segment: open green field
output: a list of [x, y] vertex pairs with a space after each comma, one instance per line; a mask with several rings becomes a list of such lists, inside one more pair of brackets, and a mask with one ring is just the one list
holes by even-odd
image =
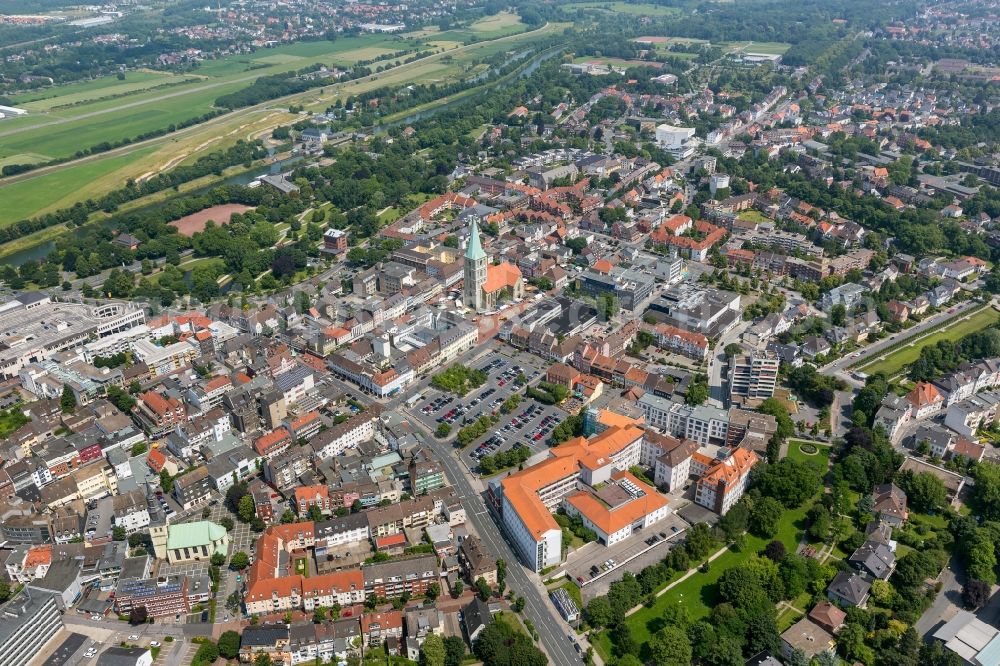
[[629, 14], [637, 16], [647, 16], [658, 17], [674, 15], [680, 13], [680, 9], [666, 6], [650, 4], [619, 2], [589, 2], [573, 3], [567, 6], [570, 8], [582, 8], [603, 9], [614, 12], [619, 13]]
[[124, 81], [112, 76], [34, 91], [15, 96], [12, 100], [16, 105], [31, 111], [47, 111], [57, 106], [63, 106], [115, 95], [126, 95], [162, 85], [182, 82], [191, 77], [164, 72], [133, 71], [127, 73]]
[[[47, 210], [57, 209], [69, 205], [80, 198], [80, 193], [86, 191], [88, 185], [95, 179], [111, 174], [128, 165], [141, 156], [152, 152], [156, 147], [149, 146], [134, 153], [112, 157], [96, 162], [87, 162], [29, 180], [13, 183], [0, 189], [0, 197], [5, 203], [0, 208], [0, 226], [5, 226]], [[66, 203], [59, 205], [65, 199]]]
[[[99, 196], [121, 186], [126, 179], [148, 176], [180, 164], [191, 163], [204, 154], [230, 146], [238, 140], [255, 138], [297, 118], [280, 108], [254, 108], [223, 116], [184, 130], [155, 139], [141, 146], [130, 146], [118, 152], [96, 156], [83, 163], [63, 166], [52, 172], [28, 174], [0, 183], [0, 201], [14, 201], [16, 205], [0, 206], [0, 226], [66, 206], [83, 199]], [[520, 49], [537, 39], [560, 31], [569, 24], [554, 23], [529, 33], [453, 49], [447, 62], [443, 62], [444, 54], [439, 54], [362, 79], [317, 88], [294, 96], [290, 101], [316, 111], [324, 110], [337, 99], [389, 85], [419, 82], [446, 82], [465, 75], [474, 59]], [[380, 39], [394, 50], [405, 47], [406, 39], [367, 35], [359, 38], [343, 38], [333, 42], [313, 42], [266, 50], [266, 55], [289, 55], [310, 54], [321, 45], [345, 51], [353, 44], [373, 45]], [[240, 73], [249, 80], [278, 69], [296, 69], [306, 65], [294, 63], [247, 71], [250, 56], [238, 56], [231, 60], [206, 63], [197, 73], [203, 77], [211, 71], [216, 78]], [[52, 118], [52, 114], [6, 120], [0, 123], [0, 160], [8, 161], [13, 154], [42, 154], [35, 148], [6, 149], [5, 144], [19, 135], [1, 135], [19, 121]], [[50, 240], [61, 232], [58, 228], [47, 229], [5, 245], [1, 252], [23, 249]], [[140, 99], [141, 93], [121, 100], [107, 100], [99, 104], [113, 106]], [[158, 194], [133, 203], [140, 205], [164, 198]], [[179, 85], [157, 93], [172, 94], [185, 88]], [[205, 93], [213, 99], [223, 93], [217, 88]], [[46, 128], [54, 132], [73, 123]], [[142, 105], [123, 111], [125, 115], [141, 109]], [[248, 59], [241, 63], [236, 58]]]
[[956, 341], [970, 334], [986, 328], [1000, 321], [1000, 314], [991, 307], [987, 306], [970, 315], [960, 315], [945, 326], [911, 344], [906, 344], [888, 355], [885, 359], [879, 359], [859, 367], [861, 371], [870, 374], [881, 372], [891, 377], [902, 371], [918, 358], [923, 347], [934, 344], [943, 340]]
[[444, 31], [434, 27], [427, 28], [409, 33], [405, 33], [403, 37], [423, 40], [427, 43], [444, 47], [448, 43], [463, 43], [472, 39], [487, 40], [513, 35], [525, 30], [527, 26], [522, 22], [517, 14], [510, 12], [501, 12], [497, 14], [485, 17], [465, 27], [458, 27]]
[[[681, 603], [685, 605], [692, 621], [707, 617], [718, 602], [717, 582], [726, 570], [740, 564], [763, 549], [772, 539], [764, 539], [747, 534], [743, 549], [738, 552], [729, 550], [712, 562], [707, 573], [698, 572], [657, 598], [652, 607], [644, 607], [626, 619], [635, 642], [643, 647], [640, 657], [645, 661], [649, 661], [648, 642], [651, 636], [663, 627], [663, 610]], [[778, 531], [774, 538], [783, 542], [790, 552], [794, 552], [805, 527], [805, 516], [812, 503], [808, 501], [804, 506], [785, 513], [779, 523]], [[607, 663], [612, 653], [610, 638], [606, 629], [592, 638], [592, 643]]]
[[[111, 77], [33, 92], [15, 99], [36, 113], [0, 124], [0, 159], [13, 164], [11, 157], [18, 156], [36, 161], [66, 157], [104, 141], [114, 142], [177, 124], [214, 110], [214, 99], [247, 86], [258, 77], [300, 69], [317, 62], [332, 66], [348, 67], [360, 60], [369, 60], [387, 53], [420, 46], [391, 36], [366, 35], [329, 41], [298, 43], [206, 62], [191, 76], [143, 72], [130, 72], [124, 82]], [[151, 89], [166, 83], [180, 84], [160, 89]], [[111, 95], [126, 95], [115, 99], [102, 99]]]
[[469, 29], [473, 31], [480, 39], [493, 39], [517, 33], [524, 30], [526, 27], [517, 14], [510, 12], [501, 12], [494, 15], [482, 18], [469, 26]]

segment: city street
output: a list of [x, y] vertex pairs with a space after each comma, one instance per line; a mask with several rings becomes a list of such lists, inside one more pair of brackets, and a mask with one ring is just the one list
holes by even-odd
[[975, 301], [965, 301], [952, 308], [953, 312], [946, 310], [931, 316], [918, 323], [909, 329], [874, 343], [865, 347], [857, 353], [842, 357], [820, 368], [820, 373], [826, 375], [836, 375], [843, 379], [853, 386], [860, 388], [865, 383], [856, 378], [848, 368], [880, 357], [880, 353], [897, 344], [930, 332], [934, 329], [939, 327], [948, 320], [959, 317], [969, 309], [981, 307], [981, 304]]
[[541, 638], [539, 644], [548, 654], [550, 663], [560, 665], [581, 663], [581, 658], [567, 637], [569, 626], [559, 617], [537, 575], [524, 569], [497, 525], [493, 516], [488, 510], [482, 496], [483, 489], [472, 484], [452, 451], [450, 444], [437, 442], [428, 434], [426, 438], [437, 459], [444, 465], [447, 476], [457, 490], [472, 526], [491, 552], [508, 562], [508, 587], [526, 599], [523, 615], [532, 621]]

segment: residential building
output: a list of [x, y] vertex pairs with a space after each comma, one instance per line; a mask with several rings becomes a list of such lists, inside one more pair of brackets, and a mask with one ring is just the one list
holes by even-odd
[[760, 460], [757, 454], [747, 449], [736, 448], [725, 458], [717, 461], [705, 471], [698, 481], [695, 497], [696, 503], [709, 509], [720, 515], [724, 515], [742, 496], [745, 491], [751, 468]]
[[841, 571], [834, 578], [827, 589], [827, 595], [829, 599], [843, 606], [852, 606], [862, 608], [866, 607], [870, 592], [871, 584], [857, 573]]
[[873, 492], [873, 510], [879, 519], [894, 528], [900, 527], [908, 518], [906, 493], [894, 484], [890, 483], [877, 486]]
[[175, 478], [172, 493], [177, 502], [185, 510], [208, 502], [212, 494], [212, 481], [205, 466], [201, 466]]
[[432, 606], [421, 608], [409, 608], [404, 611], [405, 638], [406, 654], [407, 658], [414, 661], [418, 661], [420, 657], [420, 649], [427, 637], [431, 635], [444, 636], [445, 630], [445, 620], [444, 613]]
[[63, 627], [62, 615], [56, 599], [57, 595], [51, 593], [23, 591], [0, 608], [0, 662], [7, 666], [26, 666], [36, 658]]
[[926, 418], [942, 410], [945, 405], [945, 400], [934, 384], [927, 382], [918, 382], [914, 388], [907, 394], [905, 399], [911, 406], [913, 417], [919, 419]]
[[793, 654], [797, 651], [804, 653], [807, 660], [811, 659], [821, 652], [826, 651], [834, 652], [836, 643], [833, 635], [807, 617], [804, 617], [781, 634], [782, 653], [786, 659], [791, 659]]
[[401, 596], [406, 592], [413, 596], [423, 595], [430, 584], [441, 581], [436, 555], [431, 555], [373, 564], [362, 567], [365, 594], [373, 593], [380, 597], [393, 598]]
[[755, 351], [748, 354], [741, 354], [731, 357], [729, 363], [729, 387], [731, 400], [737, 396], [753, 399], [764, 399], [772, 397], [777, 384], [777, 379], [780, 362], [775, 352], [763, 351]]
[[698, 448], [695, 442], [683, 439], [678, 439], [668, 435], [662, 435], [652, 432], [647, 432], [645, 436], [647, 443], [654, 443], [660, 447], [663, 452], [656, 457], [653, 465], [654, 475], [654, 482], [658, 488], [663, 489], [667, 492], [674, 492], [680, 490], [686, 485], [691, 473], [691, 458]]
[[486, 549], [483, 543], [478, 537], [470, 535], [463, 539], [458, 549], [458, 558], [461, 569], [469, 585], [474, 585], [479, 578], [483, 578], [491, 586], [497, 584], [497, 568], [495, 556]]
[[888, 544], [881, 543], [877, 541], [866, 541], [848, 558], [848, 562], [862, 573], [873, 578], [887, 580], [894, 570], [896, 563], [895, 554]]

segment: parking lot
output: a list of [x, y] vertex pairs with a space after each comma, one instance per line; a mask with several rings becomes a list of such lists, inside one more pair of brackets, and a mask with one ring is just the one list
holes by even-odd
[[680, 542], [688, 525], [679, 515], [672, 515], [646, 529], [640, 530], [625, 540], [608, 547], [595, 543], [588, 544], [569, 555], [562, 568], [582, 587], [582, 593], [586, 600], [606, 593], [611, 582], [619, 580], [626, 570], [636, 574], [649, 565], [664, 558], [672, 545]]
[[453, 432], [483, 416], [499, 412], [501, 406], [513, 393], [519, 393], [523, 398], [515, 411], [502, 417], [496, 428], [466, 447], [462, 455], [470, 468], [475, 468], [479, 456], [505, 451], [516, 445], [530, 446], [533, 453], [545, 449], [552, 429], [566, 417], [565, 413], [553, 406], [546, 406], [524, 397], [524, 388], [516, 382], [521, 373], [530, 385], [542, 379], [546, 363], [535, 356], [503, 348], [479, 359], [471, 366], [488, 374], [487, 382], [462, 397], [429, 387], [423, 392], [423, 399], [412, 407], [412, 413], [432, 432], [442, 423], [451, 424]]

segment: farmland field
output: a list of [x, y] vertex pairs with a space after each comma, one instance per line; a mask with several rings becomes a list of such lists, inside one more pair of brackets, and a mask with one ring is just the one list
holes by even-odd
[[895, 375], [917, 360], [923, 347], [935, 344], [940, 341], [945, 340], [956, 341], [972, 333], [976, 332], [1000, 321], [1000, 315], [991, 307], [987, 306], [971, 315], [961, 314], [950, 323], [912, 344], [905, 344], [882, 359], [878, 359], [865, 365], [860, 366], [860, 370], [870, 375], [881, 372], [890, 377]]

